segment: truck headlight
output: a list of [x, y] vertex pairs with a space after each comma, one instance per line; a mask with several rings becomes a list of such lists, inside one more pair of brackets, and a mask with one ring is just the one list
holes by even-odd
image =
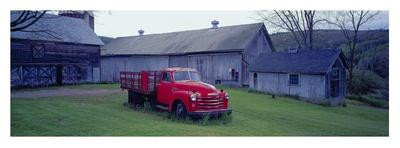
[[190, 97], [191, 101], [196, 101], [197, 97], [197, 94], [195, 93], [191, 94]]
[[229, 100], [230, 98], [229, 94], [227, 93], [225, 93], [225, 98]]

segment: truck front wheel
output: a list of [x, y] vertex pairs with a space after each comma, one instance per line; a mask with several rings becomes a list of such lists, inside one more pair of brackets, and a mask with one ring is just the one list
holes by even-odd
[[174, 113], [175, 113], [176, 118], [180, 119], [184, 119], [186, 117], [187, 113], [187, 111], [185, 105], [181, 102], [179, 101], [176, 105]]

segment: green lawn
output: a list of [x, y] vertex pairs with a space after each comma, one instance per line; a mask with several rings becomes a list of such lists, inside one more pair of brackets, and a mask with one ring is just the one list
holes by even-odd
[[[70, 97], [60, 97], [29, 99], [15, 98], [11, 99], [11, 136], [109, 136], [113, 135], [120, 136], [295, 136], [299, 135], [312, 136], [326, 135], [331, 136], [351, 135], [374, 136], [388, 136], [389, 124], [388, 110], [363, 106], [349, 105], [345, 107], [325, 107], [281, 97], [273, 99], [268, 95], [247, 92], [246, 90], [224, 88], [230, 93], [232, 98], [230, 103], [233, 113], [227, 120], [199, 121], [177, 121], [170, 118], [164, 113], [153, 112], [145, 110], [137, 111], [122, 105], [127, 99], [127, 93], [116, 93], [102, 96]], [[89, 85], [65, 86], [69, 88], [84, 89], [119, 89], [117, 84], [102, 84], [100, 85]], [[40, 89], [28, 89], [34, 91]]]

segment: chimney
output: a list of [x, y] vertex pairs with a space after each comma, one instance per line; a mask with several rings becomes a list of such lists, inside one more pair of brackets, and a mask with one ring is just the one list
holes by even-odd
[[85, 21], [89, 26], [93, 31], [94, 29], [94, 15], [92, 11], [84, 11], [84, 19]]
[[88, 24], [91, 29], [94, 30], [94, 15], [92, 11], [82, 10], [83, 11], [67, 10], [61, 10], [63, 11], [59, 11], [58, 14], [60, 16], [70, 17], [84, 20], [84, 22]]
[[300, 47], [294, 47], [296, 48], [291, 47], [293, 48], [288, 48], [288, 53], [289, 53], [293, 54], [298, 52], [299, 48]]
[[143, 36], [144, 32], [144, 30], [140, 29], [139, 31], [138, 29], [139, 36]]
[[213, 29], [217, 30], [218, 28], [219, 21], [215, 20], [214, 20], [212, 21], [211, 22], [212, 26], [211, 29]]

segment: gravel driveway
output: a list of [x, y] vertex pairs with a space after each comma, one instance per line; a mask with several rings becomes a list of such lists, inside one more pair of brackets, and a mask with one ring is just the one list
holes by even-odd
[[50, 97], [69, 96], [89, 96], [104, 95], [114, 93], [122, 92], [121, 89], [92, 89], [88, 90], [82, 89], [58, 88], [60, 89], [37, 90], [33, 91], [32, 90], [26, 91], [27, 90], [12, 91], [11, 94], [11, 98], [37, 98]]

